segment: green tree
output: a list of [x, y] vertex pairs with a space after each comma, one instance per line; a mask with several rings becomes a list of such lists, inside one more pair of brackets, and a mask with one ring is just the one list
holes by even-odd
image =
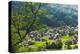
[[40, 24], [39, 20], [39, 16], [37, 15], [43, 14], [44, 10], [40, 9], [40, 8], [42, 4], [40, 3], [36, 3], [28, 2], [30, 3], [26, 2], [25, 2], [23, 6], [24, 7], [21, 13], [20, 10], [16, 10], [18, 11], [12, 9], [11, 14], [11, 48], [12, 52], [16, 52], [17, 48], [18, 46], [19, 48], [19, 43], [24, 42], [22, 41], [27, 40], [25, 38], [28, 33], [32, 31], [40, 28], [44, 26], [39, 26]]

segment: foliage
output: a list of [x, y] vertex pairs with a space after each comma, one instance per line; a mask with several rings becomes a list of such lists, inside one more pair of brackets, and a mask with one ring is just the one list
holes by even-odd
[[[71, 10], [72, 10], [72, 12], [76, 12], [75, 13], [78, 11], [73, 11], [72, 9], [72, 8], [66, 6], [64, 7], [60, 5], [53, 5], [44, 3], [45, 4], [41, 3], [40, 3], [24, 2], [26, 3], [19, 2], [21, 3], [14, 1], [16, 2], [12, 2], [11, 15], [10, 20], [11, 18], [11, 24], [10, 22], [11, 30], [11, 44], [10, 44], [12, 52], [32, 52], [39, 51], [54, 50], [65, 49], [63, 50], [68, 49], [76, 49], [78, 48], [77, 43], [78, 39], [78, 35], [77, 22], [78, 24], [77, 19], [77, 15], [70, 13], [65, 12]], [[67, 11], [62, 11], [63, 9]], [[65, 9], [67, 8], [68, 10]], [[53, 7], [55, 6], [55, 8]]]

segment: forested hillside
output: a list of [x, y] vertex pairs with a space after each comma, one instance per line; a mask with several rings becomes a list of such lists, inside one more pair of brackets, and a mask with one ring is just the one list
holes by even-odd
[[10, 45], [11, 51], [12, 52], [31, 52], [40, 51], [55, 50], [60, 50], [64, 49], [62, 50], [72, 49], [76, 49], [78, 48], [77, 44], [78, 38], [78, 9], [77, 5], [61, 4], [44, 3], [40, 3], [24, 2], [20, 2], [14, 1], [16, 2], [10, 2], [11, 4], [11, 18], [10, 16], [11, 23], [10, 21], [11, 25], [10, 23], [11, 27], [11, 41], [10, 39], [11, 43]]
[[[42, 5], [40, 8], [40, 9], [44, 9], [48, 11], [45, 11], [48, 13], [44, 15], [37, 15], [41, 18], [40, 19], [41, 22], [53, 27], [66, 25], [77, 26], [78, 24], [77, 20], [78, 22], [78, 10], [77, 5], [70, 5], [56, 4], [45, 4], [47, 3], [43, 4]], [[24, 4], [21, 2], [16, 2], [18, 3], [14, 2], [12, 4], [12, 9], [17, 10], [20, 12], [26, 12], [22, 9], [24, 9]], [[22, 10], [24, 11], [21, 11]], [[68, 21], [68, 22], [67, 23], [67, 21]]]

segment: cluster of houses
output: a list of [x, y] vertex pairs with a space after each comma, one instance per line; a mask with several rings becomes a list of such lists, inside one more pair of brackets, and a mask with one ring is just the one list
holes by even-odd
[[54, 28], [50, 28], [45, 32], [41, 32], [41, 33], [37, 31], [33, 31], [28, 34], [29, 37], [31, 38], [35, 38], [36, 41], [40, 41], [44, 39], [43, 38], [44, 36], [48, 36], [50, 40], [54, 40], [63, 36], [70, 35], [68, 36], [73, 36], [77, 38], [78, 36], [78, 31], [77, 27], [72, 27], [66, 26], [68, 27], [62, 27]]
[[[76, 27], [70, 27], [66, 26], [68, 27], [62, 27], [52, 28], [48, 28], [45, 33], [45, 31], [41, 32], [37, 31], [32, 31], [28, 34], [26, 36], [26, 41], [24, 41], [20, 44], [23, 45], [21, 44], [25, 45], [30, 46], [34, 44], [36, 40], [37, 41], [39, 42], [40, 41], [44, 42], [44, 40], [46, 45], [47, 46], [42, 46], [42, 49], [53, 48], [62, 48], [62, 45], [60, 45], [62, 43], [59, 41], [60, 39], [58, 38], [60, 38], [67, 35], [70, 36], [74, 37], [74, 40], [73, 40], [75, 44], [77, 44], [78, 38], [78, 28]], [[47, 40], [42, 37], [48, 37], [49, 40], [58, 40], [58, 43], [60, 44], [58, 46], [54, 44], [54, 42], [51, 44], [49, 46], [47, 41], [46, 41]], [[71, 41], [68, 42], [73, 43]]]

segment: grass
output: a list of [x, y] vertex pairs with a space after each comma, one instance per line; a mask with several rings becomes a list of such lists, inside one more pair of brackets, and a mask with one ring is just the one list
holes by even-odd
[[[19, 48], [18, 52], [35, 52], [35, 51], [43, 51], [45, 48], [44, 47], [46, 46], [46, 42], [49, 44], [47, 45], [48, 46], [48, 45], [51, 45], [54, 42], [54, 44], [56, 44], [56, 46], [55, 46], [56, 47], [56, 46], [62, 46], [62, 48], [56, 48], [56, 49], [52, 48], [52, 49], [47, 49], [47, 50], [58, 50], [58, 49], [64, 49], [65, 50], [65, 49], [69, 49], [70, 48], [70, 49], [76, 49], [77, 48], [77, 44], [71, 45], [71, 44], [66, 44], [68, 41], [72, 40], [72, 36], [69, 36], [69, 35], [63, 36], [61, 37], [61, 43], [58, 43], [59, 40], [57, 41], [57, 40], [50, 40], [48, 36], [45, 36], [42, 38], [47, 41], [35, 41], [34, 44], [28, 46], [23, 46]], [[62, 45], [60, 45], [62, 43]], [[57, 43], [58, 43], [58, 44]]]
[[40, 47], [45, 45], [45, 42], [39, 41], [37, 41], [33, 44], [37, 47]]
[[72, 37], [68, 35], [67, 36], [63, 36], [61, 39], [61, 40], [63, 43], [67, 41], [72, 39]]

